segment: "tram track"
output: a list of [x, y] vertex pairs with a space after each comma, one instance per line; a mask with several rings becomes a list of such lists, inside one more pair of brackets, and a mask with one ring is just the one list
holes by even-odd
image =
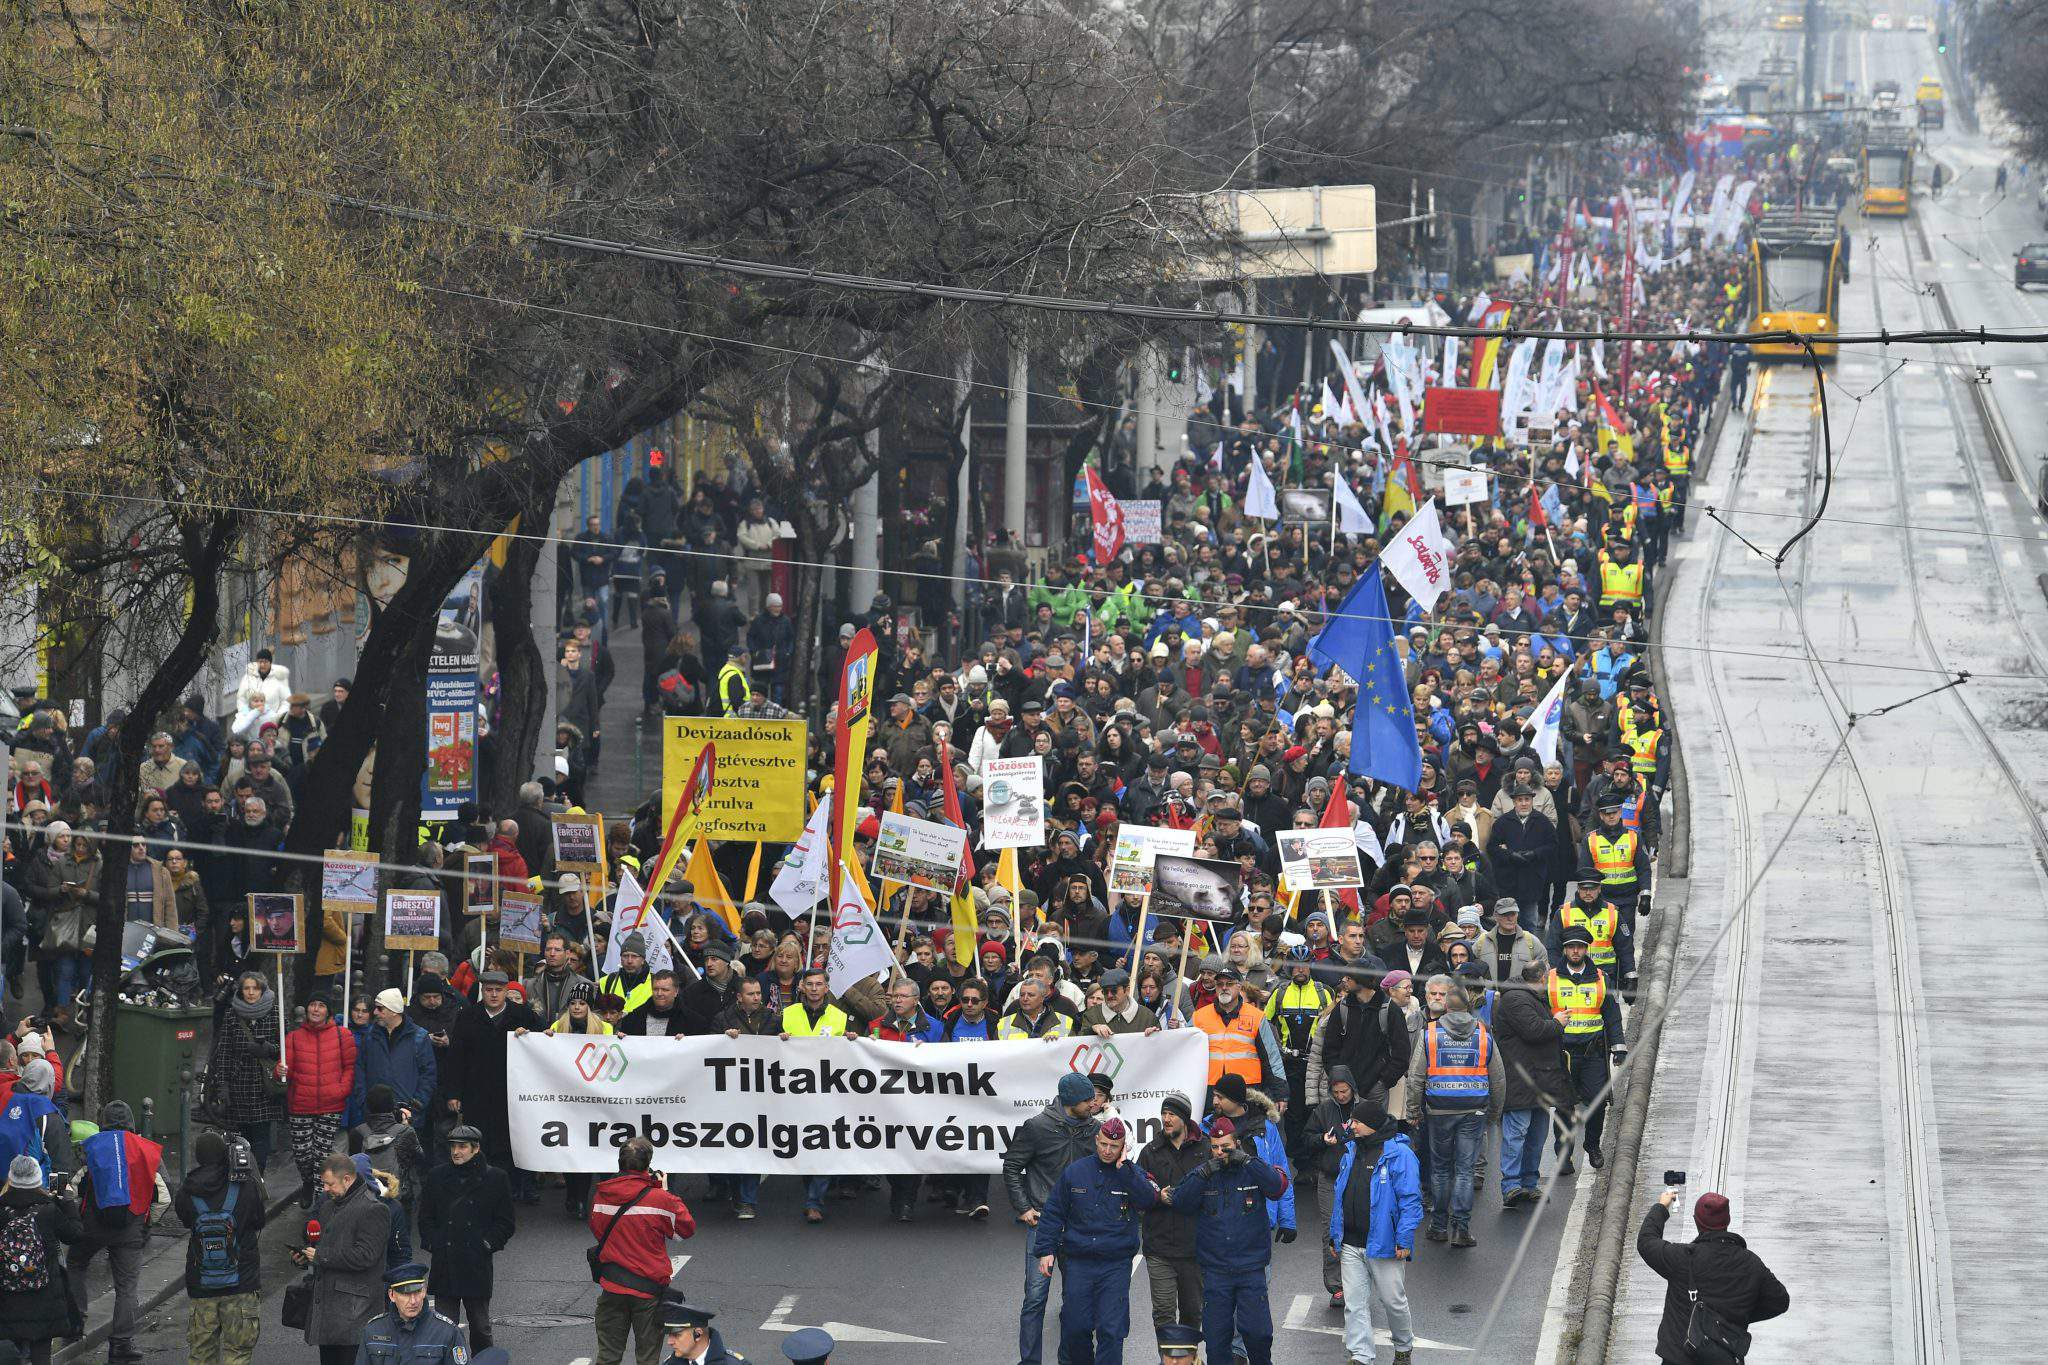
[[[1843, 759], [1870, 820], [1881, 949], [1880, 992], [1886, 1002], [1885, 1083], [1898, 1102], [1887, 1107], [1890, 1147], [1897, 1160], [1892, 1186], [1902, 1206], [1896, 1229], [1901, 1242], [1892, 1255], [1894, 1283], [1904, 1290], [1893, 1295], [1894, 1340], [1911, 1347], [1906, 1358], [1933, 1363], [1954, 1358], [1952, 1315], [1944, 1288], [1946, 1257], [1942, 1255], [1934, 1114], [1927, 1097], [1920, 1029], [1924, 1008], [1917, 970], [1918, 954], [1912, 911], [1906, 894], [1911, 878], [1889, 803], [1882, 801], [1852, 737], [1844, 746]], [[1811, 537], [1799, 547], [1798, 572], [1786, 585], [1815, 680], [1840, 735], [1851, 724], [1852, 706], [1818, 660], [1806, 619], [1808, 586], [1817, 574], [1817, 545]], [[1917, 644], [1930, 665], [1947, 668], [1927, 626], [1914, 533], [1902, 529], [1897, 533]], [[1882, 439], [1893, 496], [1902, 510], [1910, 504], [1900, 451], [1898, 391], [1886, 381], [1877, 396], [1884, 409]], [[1890, 280], [1882, 270], [1860, 272], [1882, 328], [1885, 285], [1912, 288], [1911, 280]], [[1806, 503], [1809, 513], [1818, 478], [1808, 478]], [[1965, 703], [1952, 703], [1975, 724]], [[1829, 401], [1824, 388], [1818, 401]]]

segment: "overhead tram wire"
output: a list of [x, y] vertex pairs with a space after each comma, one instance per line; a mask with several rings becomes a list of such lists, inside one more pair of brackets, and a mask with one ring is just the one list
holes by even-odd
[[[272, 509], [186, 499], [174, 503], [162, 498], [104, 492], [77, 492], [76, 496], [163, 506], [174, 506], [258, 516], [291, 516], [315, 523], [464, 535], [486, 544], [497, 538], [568, 545], [578, 543], [578, 538], [508, 530], [494, 532], [465, 527], [327, 513], [293, 513]], [[1775, 661], [1803, 662], [1799, 655], [1666, 643], [1654, 646], [1661, 650]], [[1001, 586], [999, 579], [889, 568], [884, 574], [905, 579]], [[1834, 666], [1913, 674], [1944, 674], [1944, 670], [1872, 660], [1834, 659], [1825, 661]], [[662, 548], [661, 555], [741, 563], [754, 562], [752, 557], [735, 552], [684, 548]], [[1271, 615], [1327, 616], [1334, 613], [1303, 608], [1293, 612], [1259, 603], [1232, 603], [1238, 611]], [[1129, 600], [1190, 607], [1195, 599], [1169, 594], [1127, 593]], [[1375, 620], [1394, 626], [1429, 625], [1433, 631], [1452, 627], [1397, 617], [1365, 617], [1352, 612], [1346, 619]], [[1989, 680], [2038, 681], [2037, 676], [1976, 670], [1972, 675]], [[841, 570], [845, 567], [834, 561], [777, 560], [795, 567]], [[73, 491], [45, 484], [18, 484], [20, 490], [66, 496]], [[601, 549], [646, 548], [624, 542], [580, 541]], [[1581, 649], [1598, 644], [1593, 636], [1562, 636]], [[1081, 589], [1092, 599], [1116, 595], [1108, 589]]]
[[1800, 332], [1784, 329], [1720, 333], [1700, 330], [1595, 332], [1581, 329], [1460, 326], [1453, 324], [1384, 323], [1136, 303], [937, 284], [779, 264], [669, 246], [587, 236], [531, 226], [506, 226], [362, 197], [284, 185], [257, 177], [235, 177], [236, 183], [401, 220], [462, 228], [482, 234], [569, 250], [802, 285], [822, 286], [856, 292], [1030, 309], [1045, 312], [1167, 323], [1250, 325], [1263, 328], [1304, 327], [1361, 335], [1439, 336], [1471, 339], [1719, 343], [1976, 344], [2048, 342], [2048, 330], [1996, 331], [1986, 328], [1918, 329], [1895, 332]]

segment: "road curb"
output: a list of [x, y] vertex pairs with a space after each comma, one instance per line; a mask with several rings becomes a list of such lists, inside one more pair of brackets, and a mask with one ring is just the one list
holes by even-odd
[[[1600, 1174], [1579, 1255], [1590, 1258], [1586, 1290], [1575, 1322], [1567, 1318], [1562, 1357], [1579, 1365], [1602, 1365], [1606, 1359], [1647, 1118], [1664, 1022], [1663, 1014], [1683, 935], [1687, 899], [1676, 904], [1655, 900], [1649, 942], [1643, 945], [1638, 995], [1628, 1019], [1658, 1019], [1656, 1027], [1631, 1039], [1628, 1088], [1612, 1102], [1617, 1120], [1610, 1130], [1607, 1166]], [[1672, 837], [1668, 844], [1674, 878], [1688, 876], [1691, 846], [1691, 804], [1682, 742], [1667, 724], [1673, 748], [1671, 792], [1673, 799]], [[1695, 462], [1695, 487], [1703, 481], [1733, 407], [1725, 374]], [[1650, 666], [1659, 696], [1669, 701], [1671, 692], [1661, 650], [1665, 612], [1654, 623]]]

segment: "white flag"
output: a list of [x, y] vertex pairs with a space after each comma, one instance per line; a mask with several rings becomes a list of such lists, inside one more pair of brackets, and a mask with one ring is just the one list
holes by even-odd
[[1339, 340], [1332, 338], [1330, 345], [1337, 362], [1337, 369], [1342, 379], [1348, 404], [1356, 422], [1367, 422], [1367, 402], [1353, 363]]
[[1249, 464], [1250, 479], [1245, 502], [1245, 512], [1249, 516], [1267, 520], [1277, 521], [1280, 516], [1275, 490], [1264, 468], [1262, 459], [1255, 453]]
[[1348, 482], [1340, 472], [1335, 475], [1334, 496], [1338, 519], [1338, 530], [1345, 534], [1370, 534], [1372, 523]]
[[1592, 364], [1596, 379], [1608, 379], [1609, 375], [1605, 361], [1605, 348], [1604, 339], [1594, 339], [1591, 348]]
[[666, 925], [654, 908], [651, 897], [646, 897], [632, 871], [628, 869], [622, 872], [614, 904], [614, 917], [600, 971], [600, 975], [613, 975], [621, 970], [622, 939], [630, 932], [640, 932], [646, 941], [645, 956], [650, 972], [673, 968], [671, 936]]
[[1532, 742], [1532, 746], [1546, 767], [1556, 762], [1561, 720], [1566, 688], [1572, 672], [1566, 668], [1534, 714], [1536, 729]]
[[1451, 580], [1451, 547], [1440, 531], [1436, 502], [1433, 497], [1424, 502], [1397, 535], [1393, 536], [1381, 553], [1381, 562], [1425, 612], [1432, 610], [1438, 598], [1449, 588]]
[[1339, 426], [1348, 425], [1351, 419], [1348, 410], [1343, 403], [1333, 392], [1326, 379], [1321, 382], [1321, 402], [1325, 419]]
[[1483, 291], [1474, 297], [1468, 310], [1467, 321], [1468, 325], [1477, 325], [1482, 321], [1492, 302], [1490, 296]]
[[1375, 866], [1383, 866], [1385, 861], [1385, 852], [1376, 830], [1369, 821], [1362, 820], [1354, 823], [1352, 830], [1354, 843], [1360, 853], [1369, 858]]
[[885, 935], [866, 903], [851, 872], [842, 867], [838, 895], [835, 902], [827, 967], [829, 987], [834, 994], [842, 994], [856, 984], [892, 970], [895, 960]]
[[1456, 374], [1459, 345], [1459, 338], [1455, 336], [1444, 337], [1441, 377], [1440, 383], [1445, 387], [1456, 387]]
[[770, 898], [793, 918], [805, 917], [826, 895], [828, 869], [829, 803], [822, 802], [806, 823], [805, 829], [771, 884]]

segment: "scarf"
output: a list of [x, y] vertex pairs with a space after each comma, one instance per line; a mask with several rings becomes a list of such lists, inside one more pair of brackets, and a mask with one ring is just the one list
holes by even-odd
[[277, 1002], [273, 991], [266, 985], [258, 1001], [250, 1002], [243, 998], [238, 986], [230, 1001], [231, 1008], [236, 1015], [245, 1020], [254, 1021], [276, 1013]]

